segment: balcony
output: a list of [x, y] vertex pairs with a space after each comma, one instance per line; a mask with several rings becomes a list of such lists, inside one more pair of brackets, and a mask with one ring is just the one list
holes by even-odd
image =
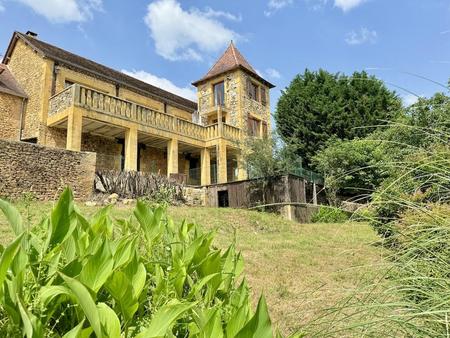
[[63, 119], [67, 118], [67, 109], [74, 107], [83, 108], [83, 117], [91, 118], [96, 117], [100, 119], [108, 117], [111, 125], [120, 124], [120, 121], [124, 121], [136, 123], [140, 126], [147, 127], [161, 131], [179, 135], [187, 141], [192, 140], [198, 142], [206, 142], [221, 138], [234, 142], [240, 141], [241, 136], [241, 132], [239, 128], [223, 123], [219, 123], [207, 126], [200, 125], [135, 103], [88, 88], [78, 84], [74, 84], [57, 94], [51, 97], [49, 102], [48, 125], [51, 126], [55, 125]]

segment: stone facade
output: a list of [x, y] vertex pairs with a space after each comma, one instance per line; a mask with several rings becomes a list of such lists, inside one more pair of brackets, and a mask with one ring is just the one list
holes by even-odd
[[42, 57], [40, 56], [22, 41], [20, 39], [15, 46], [15, 50], [8, 63], [8, 67], [21, 87], [25, 91], [28, 96], [24, 117], [22, 139], [35, 138], [39, 138], [39, 131], [41, 127], [41, 116], [43, 104], [44, 90], [51, 91], [42, 86], [45, 81], [46, 63]]
[[19, 97], [4, 93], [0, 92], [0, 139], [13, 140], [19, 140], [20, 134], [20, 117], [22, 109], [23, 99]]
[[[212, 79], [198, 86], [199, 112], [202, 125], [211, 124], [211, 117], [216, 118], [216, 114], [212, 108], [214, 107], [214, 96], [213, 85], [219, 82], [224, 82], [225, 100], [223, 114], [226, 119], [226, 123], [235, 127], [247, 130], [247, 120], [249, 116], [267, 124], [270, 131], [270, 101], [269, 90], [271, 89], [253, 77], [238, 69], [227, 73], [221, 76]], [[257, 101], [249, 97], [246, 88], [249, 80], [256, 84], [260, 90], [260, 95], [262, 95], [261, 88], [264, 88], [265, 98], [266, 105], [262, 104], [261, 100]]]
[[198, 90], [199, 110], [202, 125], [207, 125], [211, 123], [208, 115], [214, 106], [214, 96], [213, 85], [219, 82], [224, 82], [225, 100], [224, 99], [225, 105], [224, 109], [226, 112], [226, 123], [236, 127], [240, 127], [240, 83], [241, 79], [239, 70], [227, 73], [222, 76], [213, 79], [199, 86]]
[[70, 186], [74, 192], [74, 196], [79, 199], [85, 199], [89, 198], [92, 192], [95, 173], [96, 153], [78, 152], [46, 147], [29, 143], [0, 140], [0, 196], [16, 199], [22, 197], [24, 193], [29, 192], [33, 193], [36, 198], [44, 200], [50, 200], [55, 199], [58, 195], [66, 186]]

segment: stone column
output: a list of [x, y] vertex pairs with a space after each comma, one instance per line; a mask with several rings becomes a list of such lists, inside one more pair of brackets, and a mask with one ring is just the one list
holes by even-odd
[[227, 183], [227, 150], [226, 143], [222, 138], [219, 142], [217, 149], [217, 169], [218, 183]]
[[125, 171], [137, 171], [137, 165], [138, 157], [137, 159], [138, 151], [138, 133], [136, 127], [131, 127], [125, 131], [125, 168], [124, 166]]
[[242, 154], [238, 154], [240, 155], [237, 155], [238, 173], [238, 180], [244, 180], [248, 179], [248, 174], [246, 166], [246, 163], [244, 163]]
[[69, 112], [68, 117], [67, 133], [66, 148], [68, 150], [77, 151], [81, 151], [82, 124], [82, 111], [76, 107], [72, 107]]
[[168, 141], [167, 150], [167, 174], [169, 178], [171, 174], [177, 174], [178, 172], [178, 140], [176, 139], [172, 139]]
[[211, 184], [211, 178], [210, 157], [210, 151], [208, 148], [204, 148], [202, 149], [201, 150], [200, 156], [201, 162], [201, 184], [202, 186]]

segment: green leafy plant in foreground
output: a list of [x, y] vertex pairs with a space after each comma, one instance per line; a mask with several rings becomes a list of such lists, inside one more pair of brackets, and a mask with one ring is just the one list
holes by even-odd
[[88, 220], [78, 210], [73, 202], [72, 192], [68, 188], [63, 193], [50, 215], [30, 230], [24, 228], [20, 214], [12, 205], [0, 199], [0, 207], [17, 237], [10, 245], [0, 248], [0, 336], [49, 337], [214, 337], [272, 337], [273, 333], [264, 297], [260, 298], [256, 311], [252, 312], [247, 284], [238, 278], [243, 269], [243, 260], [233, 244], [224, 252], [212, 247], [214, 232], [203, 233], [195, 224], [184, 222], [176, 226], [162, 208], [151, 209], [143, 202], [138, 202], [132, 218], [113, 221], [109, 215], [110, 206], [101, 209]]

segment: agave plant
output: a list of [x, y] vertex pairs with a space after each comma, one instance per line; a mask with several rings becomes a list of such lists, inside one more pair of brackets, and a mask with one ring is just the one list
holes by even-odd
[[137, 202], [133, 217], [125, 220], [113, 220], [110, 215], [110, 206], [101, 209], [88, 220], [74, 205], [72, 191], [66, 189], [49, 215], [33, 228], [25, 229], [19, 212], [11, 205], [0, 199], [0, 207], [17, 237], [9, 246], [1, 248], [0, 271], [0, 334], [5, 336], [48, 337], [253, 337], [272, 337], [273, 333], [265, 299], [261, 296], [255, 314], [251, 309], [248, 287], [244, 279], [239, 277], [243, 269], [243, 258], [232, 243], [224, 252], [213, 247], [214, 232], [203, 233], [197, 225], [185, 222], [177, 225], [167, 216], [164, 208], [151, 209], [143, 202]]

